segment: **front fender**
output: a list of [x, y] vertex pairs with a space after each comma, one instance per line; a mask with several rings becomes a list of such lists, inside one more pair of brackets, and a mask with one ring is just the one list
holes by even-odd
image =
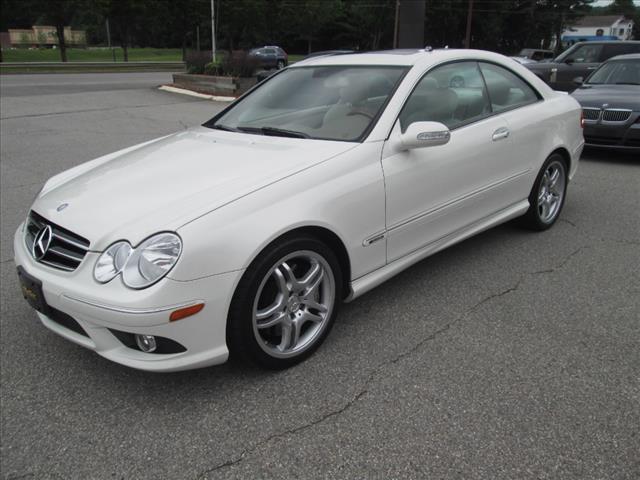
[[378, 242], [367, 246], [363, 243], [365, 239], [385, 230], [385, 191], [380, 159], [382, 142], [362, 143], [346, 154], [286, 178], [179, 227], [178, 232], [183, 240], [183, 256], [170, 274], [171, 279], [190, 280], [246, 268], [267, 245], [280, 236], [297, 228], [310, 226], [326, 228], [339, 237], [345, 246], [350, 260], [352, 278], [356, 278], [384, 265], [386, 261], [386, 242]]

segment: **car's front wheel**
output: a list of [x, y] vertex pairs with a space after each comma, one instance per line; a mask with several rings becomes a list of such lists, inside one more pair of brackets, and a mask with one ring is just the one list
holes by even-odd
[[534, 230], [545, 230], [551, 227], [557, 220], [564, 205], [568, 180], [568, 174], [566, 161], [560, 154], [554, 153], [547, 158], [537, 177], [529, 197], [530, 206], [527, 212], [522, 219], [525, 226]]
[[278, 60], [277, 63], [277, 69], [279, 70], [284, 68], [285, 66], [285, 64], [283, 60]]
[[342, 278], [338, 262], [333, 252], [323, 243], [313, 237], [299, 236], [269, 246], [247, 269], [235, 293], [230, 310], [227, 339], [232, 357], [244, 357], [266, 368], [277, 369], [286, 368], [304, 360], [317, 349], [329, 333], [341, 301]]

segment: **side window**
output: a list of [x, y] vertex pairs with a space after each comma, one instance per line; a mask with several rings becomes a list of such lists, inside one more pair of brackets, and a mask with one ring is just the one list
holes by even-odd
[[491, 111], [485, 86], [476, 62], [458, 62], [437, 67], [426, 74], [417, 85], [409, 97], [399, 117], [402, 131], [412, 123], [420, 121], [432, 121], [441, 122], [451, 129], [466, 124], [483, 117]]
[[600, 44], [595, 44], [591, 45], [587, 44], [581, 46], [565, 58], [565, 61], [568, 60], [574, 63], [595, 63], [599, 62], [600, 54], [603, 46]]
[[481, 62], [480, 67], [487, 86], [491, 103], [492, 111], [497, 112], [532, 103], [537, 101], [538, 97], [534, 90], [520, 78], [505, 68], [496, 65]]
[[634, 44], [613, 44], [609, 45], [605, 45], [603, 51], [602, 58], [602, 62], [614, 56], [625, 54], [636, 53], [640, 53], [640, 45]]

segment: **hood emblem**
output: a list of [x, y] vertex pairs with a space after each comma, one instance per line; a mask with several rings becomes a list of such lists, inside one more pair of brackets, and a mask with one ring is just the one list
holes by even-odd
[[50, 246], [53, 235], [52, 229], [50, 225], [48, 225], [43, 228], [36, 234], [32, 248], [32, 253], [33, 257], [37, 260], [41, 260], [46, 254]]
[[603, 109], [608, 107], [610, 105], [607, 103], [603, 103], [602, 106]]
[[69, 206], [69, 204], [67, 203], [61, 203], [56, 209], [57, 212], [60, 212]]

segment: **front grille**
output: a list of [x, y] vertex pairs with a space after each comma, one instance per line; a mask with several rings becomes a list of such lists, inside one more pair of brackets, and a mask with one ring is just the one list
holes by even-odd
[[602, 118], [603, 121], [612, 122], [626, 122], [631, 115], [632, 111], [631, 110], [613, 109], [608, 110], [604, 110]]
[[39, 232], [48, 226], [52, 229], [51, 241], [47, 250], [43, 257], [36, 260], [51, 267], [66, 271], [74, 271], [82, 261], [89, 249], [90, 242], [86, 239], [47, 220], [32, 210], [27, 219], [25, 229], [25, 243], [27, 248], [33, 255], [34, 241]]
[[591, 108], [583, 108], [583, 119], [593, 121], [598, 120], [600, 113], [601, 109]]

